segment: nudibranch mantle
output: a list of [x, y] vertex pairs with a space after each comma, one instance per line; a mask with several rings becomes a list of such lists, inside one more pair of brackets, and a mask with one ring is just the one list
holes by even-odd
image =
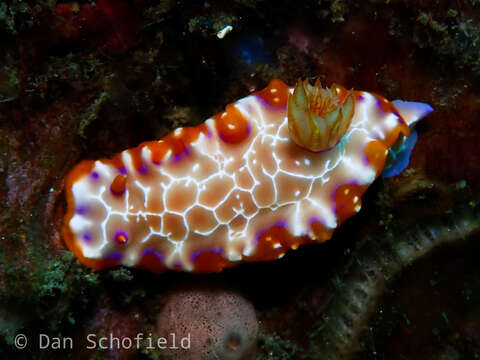
[[[361, 209], [361, 195], [383, 170], [388, 150], [401, 134], [408, 136], [409, 126], [432, 110], [427, 104], [398, 101], [398, 106], [378, 95], [354, 90], [354, 113], [348, 128], [340, 142], [328, 151], [314, 152], [298, 146], [289, 135], [287, 103], [293, 89], [279, 80], [273, 80], [268, 87], [227, 106], [225, 110], [196, 127], [179, 128], [161, 140], [146, 142], [122, 152], [113, 158], [81, 162], [66, 177], [67, 210], [62, 231], [67, 245], [84, 264], [97, 270], [120, 265], [145, 268], [160, 274], [169, 269], [196, 272], [216, 272], [244, 261], [260, 261], [280, 258], [288, 251], [306, 243], [327, 241], [340, 224]], [[346, 96], [350, 92], [336, 85], [338, 97]]]

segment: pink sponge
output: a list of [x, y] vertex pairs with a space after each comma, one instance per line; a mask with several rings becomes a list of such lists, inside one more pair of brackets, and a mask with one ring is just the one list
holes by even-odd
[[159, 313], [157, 319], [157, 336], [167, 339], [166, 348], [162, 352], [165, 360], [250, 360], [255, 358], [258, 327], [255, 311], [251, 303], [242, 296], [231, 290], [219, 289], [212, 289], [208, 287], [197, 287], [188, 289], [178, 289], [167, 295], [165, 304]]

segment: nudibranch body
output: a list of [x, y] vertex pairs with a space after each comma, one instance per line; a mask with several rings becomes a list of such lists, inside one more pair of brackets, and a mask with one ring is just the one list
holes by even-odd
[[301, 133], [310, 131], [298, 117], [290, 120], [299, 124], [300, 137], [308, 141], [299, 145], [290, 136], [288, 115], [295, 117], [302, 113], [302, 101], [292, 116], [286, 106], [295, 90], [279, 80], [273, 80], [268, 87], [227, 106], [225, 110], [196, 127], [179, 128], [161, 140], [145, 142], [110, 159], [82, 162], [71, 171], [65, 181], [68, 206], [63, 231], [67, 245], [84, 264], [95, 269], [103, 269], [120, 264], [148, 269], [159, 274], [169, 269], [197, 272], [215, 272], [244, 261], [260, 261], [280, 258], [288, 251], [306, 243], [327, 241], [340, 224], [361, 209], [361, 195], [382, 171], [388, 150], [400, 136], [408, 136], [410, 125], [431, 111], [431, 107], [425, 104], [399, 101], [391, 102], [378, 95], [361, 91], [348, 91], [337, 85], [334, 93], [322, 90], [315, 93], [329, 97], [334, 106], [311, 117], [317, 119], [343, 106], [342, 114], [334, 113], [326, 123], [344, 129], [317, 141], [326, 143], [326, 148], [308, 146], [311, 138]]

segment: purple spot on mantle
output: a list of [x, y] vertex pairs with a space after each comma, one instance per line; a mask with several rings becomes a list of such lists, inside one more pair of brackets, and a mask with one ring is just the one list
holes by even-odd
[[364, 151], [362, 151], [362, 155], [363, 161], [365, 165], [370, 165], [370, 164], [368, 160], [367, 156], [366, 156]]
[[223, 142], [228, 143], [225, 139], [221, 134], [220, 132], [217, 132], [218, 137], [223, 141]]
[[[127, 242], [128, 244], [128, 236], [126, 232], [122, 231], [119, 231], [115, 233], [114, 238], [115, 242], [120, 245], [125, 245]], [[122, 238], [126, 239], [124, 240], [124, 242]]]
[[82, 237], [85, 242], [90, 243], [92, 239], [92, 236], [88, 233], [84, 233]]
[[189, 147], [186, 147], [184, 151], [180, 153], [173, 156], [172, 159], [173, 162], [177, 162], [181, 160], [184, 157], [182, 156], [186, 156], [190, 154], [190, 150]]
[[311, 217], [308, 222], [311, 228], [312, 225], [313, 227], [313, 223], [318, 222], [319, 222], [323, 225], [326, 226], [325, 222], [324, 220], [317, 217]]
[[269, 104], [258, 94], [255, 95], [255, 96], [257, 99], [259, 101], [266, 107], [271, 110], [276, 110], [285, 111], [287, 108], [287, 104], [282, 107], [279, 107], [273, 106]]
[[119, 262], [121, 261], [122, 257], [122, 253], [118, 252], [115, 252], [111, 253], [105, 256], [105, 259], [113, 259]]
[[177, 261], [177, 263], [176, 261], [173, 265], [173, 268], [176, 269], [180, 270], [183, 269], [182, 263]]
[[85, 205], [80, 205], [75, 208], [75, 213], [81, 215], [86, 215], [88, 211], [88, 207]]
[[144, 163], [143, 165], [142, 163], [142, 165], [138, 171], [140, 172], [138, 173], [145, 174], [147, 173], [147, 168]]
[[94, 171], [95, 172], [92, 172], [90, 176], [92, 180], [96, 180], [100, 177], [99, 176], [98, 172]]
[[357, 101], [364, 101], [365, 99], [366, 98], [362, 95], [360, 95], [359, 97], [358, 95]]
[[223, 255], [224, 252], [222, 248], [213, 248], [211, 249], [207, 249], [195, 251], [191, 256], [190, 258], [193, 263], [195, 260], [200, 254], [209, 252]]
[[143, 252], [142, 257], [148, 255], [152, 254], [156, 256], [160, 261], [161, 262], [163, 262], [163, 255], [159, 252], [155, 250], [151, 249], [147, 249]]
[[377, 98], [376, 101], [376, 105], [379, 111], [383, 112], [382, 113], [384, 112], [382, 108], [383, 101]]
[[127, 175], [127, 172], [125, 167], [121, 167], [123, 168], [119, 168], [118, 171], [120, 174]]
[[287, 228], [287, 221], [284, 219], [278, 221], [272, 226], [275, 227], [283, 227]]

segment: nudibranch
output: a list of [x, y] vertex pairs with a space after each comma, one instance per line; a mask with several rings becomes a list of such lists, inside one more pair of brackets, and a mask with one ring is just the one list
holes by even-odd
[[276, 78], [264, 89], [226, 106], [225, 110], [196, 127], [179, 128], [160, 140], [145, 142], [112, 158], [81, 162], [65, 178], [67, 209], [62, 230], [67, 247], [87, 266], [99, 270], [122, 264], [161, 273], [169, 269], [196, 272], [215, 272], [242, 262], [280, 259], [289, 249], [296, 249], [302, 244], [327, 241], [340, 224], [360, 210], [362, 195], [370, 184], [382, 173], [389, 148], [410, 133], [410, 126], [433, 110], [428, 104], [402, 101], [391, 101], [370, 92], [347, 90], [337, 84], [324, 90], [318, 82], [313, 86], [301, 80], [294, 89]]

